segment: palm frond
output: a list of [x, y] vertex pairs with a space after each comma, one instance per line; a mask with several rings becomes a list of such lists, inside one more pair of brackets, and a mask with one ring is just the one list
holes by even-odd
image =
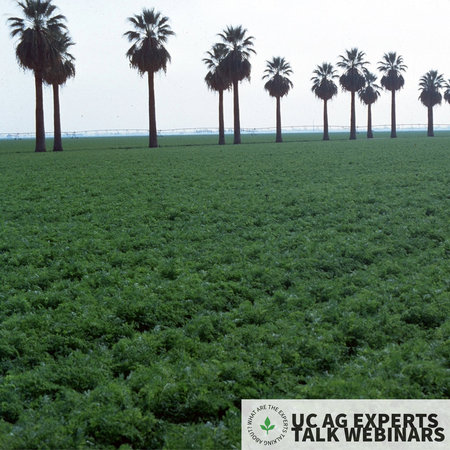
[[208, 67], [209, 71], [205, 77], [205, 81], [209, 89], [220, 92], [226, 90], [230, 89], [232, 84], [231, 80], [226, 77], [223, 72], [222, 67], [222, 63], [227, 54], [227, 48], [225, 44], [221, 43], [217, 43], [212, 47], [211, 51], [208, 51], [207, 54], [210, 58], [204, 58], [203, 61]]
[[366, 69], [365, 66], [369, 62], [364, 61], [365, 53], [353, 47], [351, 50], [346, 50], [346, 56], [340, 55], [341, 60], [337, 63], [338, 67], [344, 69], [344, 72], [339, 79], [342, 89], [352, 92], [356, 92], [365, 86], [365, 73]]
[[314, 76], [310, 79], [313, 83], [311, 90], [312, 90], [317, 98], [328, 101], [337, 94], [338, 90], [336, 85], [332, 79], [338, 78], [336, 71], [332, 65], [332, 64], [324, 62], [322, 65], [317, 65], [316, 69], [313, 72]]
[[445, 86], [445, 81], [443, 75], [439, 74], [437, 70], [431, 70], [421, 77], [419, 81], [419, 88], [420, 92], [419, 99], [425, 107], [432, 107], [442, 102], [442, 95], [439, 90]]
[[375, 83], [377, 79], [376, 75], [366, 70], [365, 75], [365, 79], [366, 83], [364, 87], [358, 91], [358, 95], [362, 103], [369, 105], [375, 103], [381, 94], [381, 87]]
[[60, 14], [54, 14], [57, 8], [50, 0], [46, 1], [40, 0], [26, 0], [17, 3], [22, 10], [23, 18], [17, 17], [12, 17], [8, 19], [11, 30], [11, 37], [20, 37], [16, 46], [16, 55], [19, 65], [25, 69], [29, 69], [40, 73], [52, 66], [58, 58], [58, 46], [57, 41], [67, 28], [65, 24], [66, 19], [64, 15]]
[[164, 45], [167, 41], [169, 36], [175, 35], [168, 23], [169, 19], [153, 9], [148, 9], [144, 8], [140, 14], [136, 14], [126, 19], [135, 28], [124, 33], [124, 36], [133, 44], [126, 53], [126, 57], [130, 60], [130, 66], [137, 69], [141, 75], [147, 72], [156, 72], [160, 70], [167, 71], [167, 64], [171, 61], [171, 57]]
[[443, 96], [445, 101], [448, 103], [450, 103], [450, 80], [446, 81], [443, 87], [445, 88], [445, 91]]
[[63, 35], [59, 36], [56, 42], [58, 48], [59, 56], [52, 66], [46, 69], [43, 74], [43, 78], [46, 83], [50, 85], [56, 84], [61, 85], [65, 84], [68, 79], [75, 77], [75, 63], [74, 65], [75, 57], [69, 52], [69, 48], [74, 45], [74, 43], [68, 34]]
[[378, 62], [379, 65], [377, 69], [384, 74], [381, 80], [381, 85], [387, 90], [392, 91], [396, 91], [401, 89], [404, 85], [405, 81], [403, 76], [401, 72], [406, 72], [407, 66], [403, 62], [403, 58], [401, 55], [397, 55], [396, 52], [390, 52], [383, 55], [383, 60]]
[[253, 47], [254, 36], [246, 36], [247, 30], [240, 25], [236, 27], [229, 26], [222, 32], [217, 35], [222, 38], [223, 43], [227, 49], [227, 53], [222, 62], [222, 71], [225, 77], [235, 82], [241, 81], [244, 79], [250, 79], [251, 69], [251, 65], [249, 61], [251, 54], [255, 54], [256, 52]]
[[288, 94], [293, 87], [293, 84], [288, 77], [293, 73], [291, 66], [283, 57], [275, 57], [270, 61], [266, 61], [267, 65], [266, 70], [265, 68], [263, 79], [269, 78], [264, 87], [268, 91], [270, 96], [280, 98]]

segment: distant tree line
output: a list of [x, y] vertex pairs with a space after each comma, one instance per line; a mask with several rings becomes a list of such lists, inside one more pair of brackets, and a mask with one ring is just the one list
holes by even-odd
[[[8, 19], [12, 37], [18, 37], [16, 48], [17, 61], [22, 68], [30, 70], [34, 73], [36, 97], [36, 152], [46, 152], [43, 101], [43, 83], [52, 86], [54, 103], [54, 151], [62, 151], [59, 88], [70, 78], [75, 76], [75, 58], [69, 51], [74, 44], [68, 32], [65, 16], [57, 13], [57, 7], [49, 0], [25, 0], [16, 2], [22, 11], [23, 17], [12, 17]], [[356, 139], [356, 121], [355, 106], [356, 94], [367, 107], [367, 137], [372, 139], [372, 106], [380, 96], [382, 88], [391, 92], [391, 138], [396, 138], [396, 92], [403, 88], [405, 81], [402, 73], [407, 69], [402, 57], [395, 52], [385, 53], [377, 69], [383, 75], [378, 86], [376, 75], [368, 71], [364, 53], [353, 47], [338, 58], [337, 66], [344, 72], [339, 76], [331, 63], [324, 62], [313, 71], [312, 90], [316, 97], [323, 100], [323, 140], [329, 140], [328, 123], [328, 102], [338, 94], [338, 88], [334, 80], [339, 78], [340, 87], [351, 94], [350, 139]], [[240, 26], [235, 27], [229, 26], [219, 34], [221, 42], [214, 44], [203, 60], [208, 70], [205, 81], [209, 89], [219, 93], [219, 145], [225, 145], [224, 110], [223, 105], [224, 91], [233, 90], [234, 144], [241, 144], [239, 96], [239, 83], [245, 79], [250, 80], [251, 70], [250, 56], [254, 53], [254, 36], [247, 36], [247, 30]], [[144, 8], [141, 13], [127, 18], [133, 29], [123, 34], [132, 44], [126, 54], [131, 67], [136, 69], [143, 76], [147, 73], [149, 97], [149, 147], [158, 147], [154, 85], [154, 74], [161, 70], [166, 71], [171, 57], [165, 46], [169, 37], [175, 34], [168, 23], [169, 19], [153, 9]], [[287, 95], [294, 85], [289, 77], [294, 73], [289, 63], [285, 58], [278, 56], [268, 62], [262, 78], [267, 80], [264, 86], [270, 96], [276, 98], [276, 142], [282, 142], [281, 123], [281, 98]], [[447, 83], [442, 75], [433, 69], [419, 79], [419, 99], [428, 111], [428, 136], [433, 136], [433, 107], [441, 103], [443, 98], [450, 103], [450, 79]], [[445, 88], [444, 96], [440, 93]]]

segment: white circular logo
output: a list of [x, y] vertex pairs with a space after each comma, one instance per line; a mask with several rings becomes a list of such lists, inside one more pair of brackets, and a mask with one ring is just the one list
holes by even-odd
[[246, 425], [246, 432], [253, 442], [262, 446], [275, 445], [281, 442], [287, 434], [289, 428], [289, 424], [287, 414], [275, 404], [270, 404], [262, 403], [252, 410], [250, 414], [247, 416]]

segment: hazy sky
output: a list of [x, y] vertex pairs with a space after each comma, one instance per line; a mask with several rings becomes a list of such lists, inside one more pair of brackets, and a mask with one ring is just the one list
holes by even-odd
[[[241, 128], [275, 127], [275, 102], [264, 89], [262, 77], [266, 62], [274, 56], [284, 56], [292, 65], [294, 88], [282, 102], [282, 126], [322, 126], [322, 102], [311, 93], [311, 75], [317, 65], [327, 61], [335, 65], [345, 50], [355, 47], [365, 52], [369, 70], [376, 72], [377, 64], [385, 52], [394, 51], [403, 56], [408, 69], [405, 75], [405, 87], [397, 96], [397, 124], [426, 124], [426, 109], [418, 100], [418, 79], [429, 70], [435, 69], [450, 79], [450, 57], [447, 49], [450, 36], [448, 21], [450, 14], [450, 0], [221, 0], [53, 0], [68, 20], [67, 24], [75, 44], [71, 51], [76, 58], [76, 78], [68, 81], [61, 94], [62, 131], [76, 131], [148, 128], [148, 101], [147, 82], [129, 67], [125, 54], [130, 45], [123, 35], [130, 27], [126, 18], [140, 12], [143, 7], [154, 8], [170, 19], [170, 26], [177, 35], [170, 38], [166, 46], [173, 59], [166, 73], [156, 75], [157, 127], [161, 130], [191, 128], [217, 127], [218, 95], [207, 90], [204, 78], [207, 70], [202, 60], [213, 44], [219, 41], [218, 34], [227, 26], [243, 25], [254, 38], [256, 54], [252, 56], [252, 82], [242, 82], [240, 90]], [[21, 11], [14, 0], [0, 0], [0, 133], [34, 131], [34, 79], [31, 72], [20, 69], [15, 58], [15, 41], [11, 38], [7, 18], [20, 15]], [[350, 118], [350, 94], [340, 91], [329, 106], [330, 126], [348, 126]], [[388, 125], [390, 121], [390, 94], [384, 92], [373, 108], [374, 125]], [[435, 124], [450, 124], [450, 104], [435, 107]], [[50, 88], [45, 88], [45, 103], [46, 131], [52, 131], [52, 100]], [[225, 126], [232, 128], [232, 96], [230, 92], [225, 98]], [[364, 126], [366, 122], [366, 107], [357, 102], [357, 126]]]

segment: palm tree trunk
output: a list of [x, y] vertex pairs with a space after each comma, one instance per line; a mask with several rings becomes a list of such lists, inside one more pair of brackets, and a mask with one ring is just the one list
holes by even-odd
[[282, 141], [281, 119], [281, 99], [278, 95], [278, 97], [276, 97], [276, 143], [281, 143]]
[[240, 122], [239, 99], [238, 87], [239, 81], [233, 81], [234, 106], [234, 144], [241, 144]]
[[327, 104], [327, 100], [324, 100], [323, 120], [324, 125], [324, 129], [323, 140], [325, 141], [329, 141], [328, 122]]
[[355, 104], [355, 91], [351, 91], [351, 114], [350, 133], [350, 140], [352, 140], [356, 139], [356, 123]]
[[62, 143], [61, 130], [60, 110], [59, 91], [59, 85], [55, 83], [52, 85], [53, 91], [54, 117], [54, 140], [53, 151], [63, 151]]
[[393, 88], [392, 92], [391, 109], [391, 138], [395, 138], [397, 137], [396, 130], [396, 114], [395, 95], [395, 91]]
[[44, 117], [43, 100], [43, 85], [42, 76], [39, 72], [35, 72], [35, 79], [36, 101], [36, 109], [35, 113], [36, 127], [36, 141], [35, 152], [46, 152], [45, 135]]
[[224, 92], [223, 90], [219, 90], [219, 145], [225, 145], [225, 140], [224, 121], [224, 107], [223, 102]]
[[158, 147], [157, 137], [156, 118], [156, 107], [155, 103], [154, 82], [154, 72], [148, 70], [148, 77], [149, 99], [149, 148], [153, 148]]
[[427, 136], [429, 137], [433, 137], [434, 135], [434, 133], [433, 128], [434, 130], [433, 121], [433, 108], [434, 107], [430, 106], [428, 108], [428, 131]]
[[373, 138], [372, 125], [372, 119], [371, 104], [368, 104], [368, 117], [367, 134], [367, 138], [369, 139]]

